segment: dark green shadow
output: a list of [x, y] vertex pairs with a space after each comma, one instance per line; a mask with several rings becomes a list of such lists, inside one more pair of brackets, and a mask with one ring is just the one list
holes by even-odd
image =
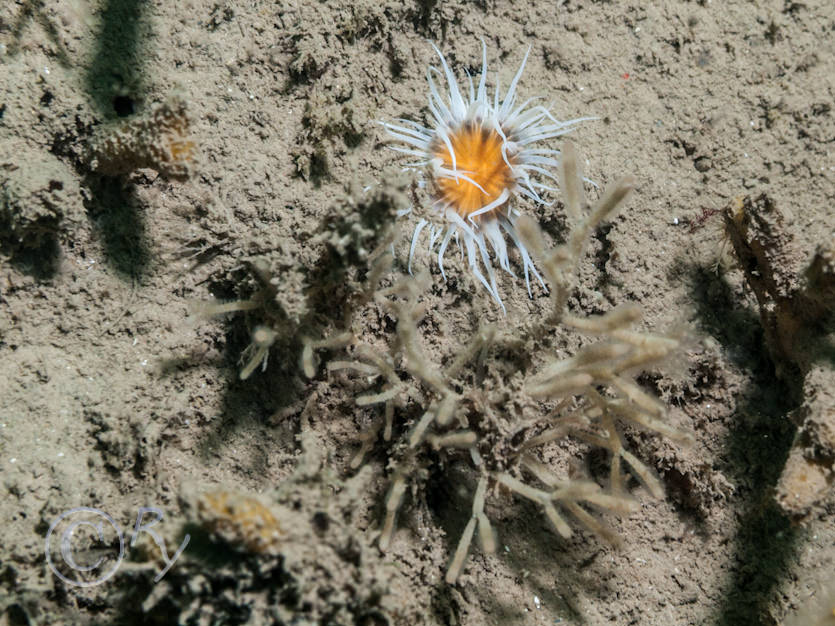
[[88, 176], [86, 184], [90, 190], [90, 197], [84, 200], [87, 212], [102, 237], [105, 260], [124, 279], [139, 282], [147, 273], [151, 256], [149, 248], [143, 209], [132, 184], [124, 181], [120, 178]]
[[147, 53], [146, 48], [150, 34], [150, 26], [147, 19], [149, 3], [144, 0], [106, 0], [101, 15], [101, 26], [96, 41], [96, 50], [85, 77], [86, 90], [97, 112], [106, 118], [123, 117], [133, 111], [132, 103], [140, 99], [143, 91], [143, 67]]
[[735, 364], [750, 374], [750, 385], [741, 393], [726, 442], [727, 464], [724, 468], [737, 486], [736, 497], [743, 500], [723, 598], [712, 623], [722, 626], [775, 624], [770, 612], [779, 583], [787, 576], [790, 563], [798, 549], [799, 532], [781, 512], [774, 501], [774, 492], [794, 438], [795, 428], [787, 414], [797, 406], [798, 391], [778, 379], [769, 355], [759, 317], [755, 311], [746, 308], [735, 299], [733, 290], [724, 277], [706, 268], [689, 266], [684, 273], [690, 283], [702, 330], [718, 341]]

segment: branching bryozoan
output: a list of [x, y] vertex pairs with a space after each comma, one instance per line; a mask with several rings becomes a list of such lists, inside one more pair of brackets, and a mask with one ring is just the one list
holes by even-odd
[[[499, 397], [483, 391], [478, 374], [489, 360], [492, 347], [503, 342], [523, 349], [544, 342], [542, 331], [515, 341], [492, 326], [483, 326], [444, 368], [430, 361], [421, 347], [420, 324], [424, 314], [421, 279], [403, 278], [376, 292], [374, 300], [398, 320], [396, 334], [385, 353], [354, 336], [348, 357], [328, 362], [327, 371], [349, 370], [383, 382], [377, 391], [363, 393], [356, 398], [358, 407], [382, 406], [381, 414], [361, 436], [361, 445], [350, 466], [358, 467], [380, 437], [392, 448], [395, 468], [388, 493], [379, 544], [384, 551], [390, 545], [398, 514], [410, 482], [419, 483], [423, 468], [441, 457], [464, 461], [471, 469], [475, 483], [471, 514], [449, 564], [446, 580], [453, 584], [462, 572], [473, 537], [478, 536], [484, 553], [494, 552], [497, 540], [485, 510], [487, 502], [504, 491], [534, 502], [562, 538], [572, 535], [567, 514], [604, 539], [615, 543], [618, 537], [589, 510], [623, 514], [637, 511], [637, 503], [629, 494], [627, 470], [655, 497], [663, 497], [662, 483], [652, 470], [626, 448], [621, 432], [622, 423], [648, 430], [680, 443], [688, 443], [693, 437], [668, 423], [667, 407], [638, 384], [633, 376], [660, 363], [679, 348], [679, 338], [632, 329], [641, 318], [639, 306], [625, 303], [602, 315], [584, 317], [568, 312], [567, 298], [576, 285], [577, 268], [593, 230], [616, 211], [632, 189], [629, 178], [614, 183], [587, 212], [573, 149], [567, 144], [561, 157], [560, 180], [571, 229], [566, 244], [548, 250], [542, 232], [532, 219], [518, 219], [518, 231], [551, 286], [552, 314], [549, 325], [590, 338], [573, 356], [544, 363], [516, 384], [512, 376], [491, 381], [491, 386], [535, 409], [515, 415]], [[609, 452], [609, 476], [605, 488], [593, 480], [563, 477], [545, 459], [545, 450], [552, 454], [569, 437]], [[422, 414], [397, 437], [396, 417], [413, 401], [423, 402]], [[307, 343], [305, 372], [314, 374], [312, 355], [315, 348], [343, 344], [350, 331], [342, 331], [326, 342]]]

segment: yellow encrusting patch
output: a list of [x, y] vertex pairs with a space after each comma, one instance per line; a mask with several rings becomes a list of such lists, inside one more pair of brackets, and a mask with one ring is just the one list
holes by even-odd
[[[501, 149], [504, 141], [498, 132], [470, 123], [462, 126], [449, 135], [456, 161], [456, 170], [476, 182], [481, 188], [462, 178], [440, 178], [436, 180], [439, 193], [446, 206], [453, 208], [463, 219], [498, 198], [504, 189], [511, 189], [514, 185], [512, 171], [503, 157]], [[440, 141], [433, 149], [434, 156], [442, 160], [444, 168], [453, 170], [452, 156], [446, 144]], [[508, 154], [508, 160], [513, 165], [513, 157]]]

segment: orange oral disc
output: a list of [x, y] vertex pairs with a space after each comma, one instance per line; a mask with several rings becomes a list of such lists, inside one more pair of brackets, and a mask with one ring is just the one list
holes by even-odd
[[[503, 140], [499, 133], [476, 124], [465, 124], [450, 134], [450, 140], [455, 156], [456, 170], [476, 183], [460, 178], [440, 178], [436, 181], [440, 197], [447, 206], [454, 209], [463, 219], [498, 198], [503, 190], [513, 187], [513, 178], [511, 169], [503, 157], [501, 151]], [[452, 157], [446, 144], [440, 143], [433, 152], [436, 157], [442, 159], [444, 169], [453, 170]], [[508, 160], [513, 164], [513, 159], [508, 155]]]

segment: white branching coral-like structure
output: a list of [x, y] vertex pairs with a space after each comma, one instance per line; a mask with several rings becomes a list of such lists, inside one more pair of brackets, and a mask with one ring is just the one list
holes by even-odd
[[[453, 584], [461, 572], [473, 538], [478, 535], [483, 551], [493, 552], [497, 541], [484, 509], [487, 498], [504, 490], [538, 505], [559, 535], [567, 538], [572, 533], [566, 514], [599, 536], [615, 543], [618, 537], [589, 510], [628, 514], [638, 507], [627, 488], [627, 470], [640, 481], [654, 498], [663, 496], [663, 486], [652, 470], [625, 447], [619, 424], [627, 423], [685, 444], [692, 437], [669, 424], [666, 406], [636, 383], [634, 375], [667, 359], [680, 345], [677, 337], [638, 331], [631, 327], [642, 318], [637, 305], [622, 305], [601, 316], [579, 317], [568, 312], [566, 301], [576, 282], [577, 267], [593, 229], [617, 210], [632, 187], [628, 178], [615, 183], [590, 210], [585, 212], [573, 149], [569, 145], [564, 151], [560, 177], [571, 227], [566, 244], [547, 251], [541, 231], [531, 220], [520, 220], [519, 231], [550, 283], [553, 313], [548, 323], [590, 338], [572, 357], [547, 362], [519, 383], [496, 380], [494, 386], [538, 409], [534, 417], [508, 415], [502, 404], [476, 385], [468, 384], [484, 366], [496, 342], [512, 343], [492, 325], [482, 326], [444, 368], [433, 363], [421, 349], [419, 324], [423, 316], [421, 279], [404, 278], [375, 294], [375, 300], [397, 320], [396, 334], [386, 354], [357, 339], [349, 349], [350, 357], [328, 362], [328, 371], [351, 370], [367, 377], [376, 377], [382, 384], [374, 391], [356, 397], [358, 406], [381, 405], [381, 414], [361, 437], [360, 449], [350, 465], [358, 467], [380, 436], [400, 451], [385, 506], [380, 548], [387, 549], [407, 487], [422, 462], [431, 464], [433, 455], [464, 455], [476, 475], [472, 511], [450, 563], [446, 580]], [[543, 450], [568, 436], [609, 452], [609, 482], [605, 489], [594, 481], [562, 477], [544, 461]], [[424, 411], [394, 445], [395, 417], [407, 398], [425, 398]], [[305, 372], [313, 375], [312, 355], [315, 348], [345, 343], [346, 333], [336, 333], [333, 340], [307, 344]], [[542, 340], [544, 333], [515, 342], [522, 349], [528, 339]]]

